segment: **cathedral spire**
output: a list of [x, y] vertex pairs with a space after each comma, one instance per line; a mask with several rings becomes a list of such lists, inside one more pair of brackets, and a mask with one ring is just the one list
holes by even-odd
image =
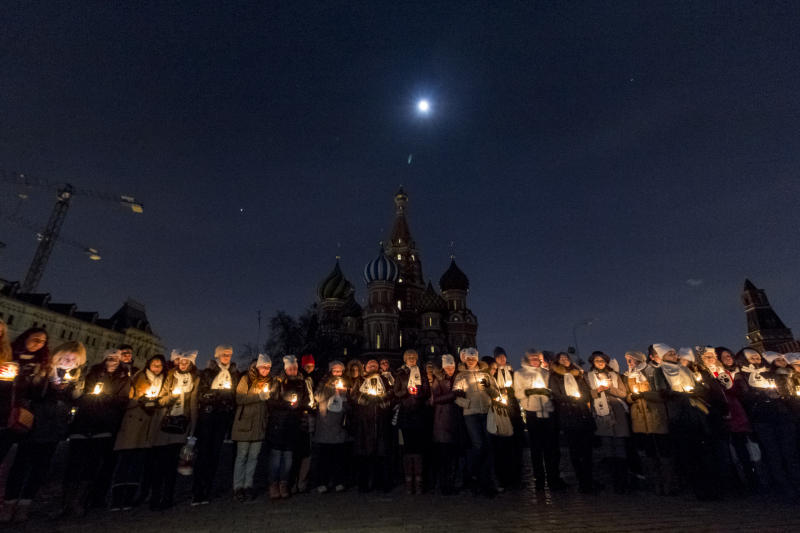
[[406, 216], [406, 210], [408, 202], [408, 196], [405, 192], [403, 186], [401, 185], [394, 198], [396, 209], [396, 214], [390, 239], [391, 248], [414, 248], [415, 246], [411, 235], [410, 230]]

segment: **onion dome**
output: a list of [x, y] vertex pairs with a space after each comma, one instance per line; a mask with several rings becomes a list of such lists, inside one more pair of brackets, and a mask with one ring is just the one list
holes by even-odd
[[338, 258], [335, 266], [331, 273], [319, 284], [317, 293], [320, 300], [333, 299], [344, 299], [352, 295], [354, 289], [352, 285], [344, 276], [341, 270]]
[[442, 313], [447, 311], [447, 305], [444, 299], [438, 294], [437, 294], [430, 281], [429, 282], [426, 289], [420, 298], [419, 311], [422, 313]]
[[362, 307], [357, 302], [352, 294], [351, 294], [346, 301], [342, 310], [342, 317], [354, 317], [358, 318], [362, 316]]
[[463, 272], [456, 264], [453, 258], [449, 267], [445, 273], [441, 276], [439, 284], [442, 291], [453, 290], [459, 290], [466, 291], [469, 287], [469, 281], [467, 277]]
[[364, 269], [364, 278], [367, 284], [375, 281], [392, 282], [396, 282], [399, 275], [399, 269], [396, 263], [386, 255], [383, 246], [381, 245], [379, 253], [377, 257], [366, 265]]

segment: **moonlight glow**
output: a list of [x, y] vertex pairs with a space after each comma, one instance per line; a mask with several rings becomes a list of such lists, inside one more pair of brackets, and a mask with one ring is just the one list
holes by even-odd
[[424, 114], [427, 114], [430, 110], [430, 102], [426, 99], [422, 99], [418, 101], [417, 105], [417, 109], [420, 113]]

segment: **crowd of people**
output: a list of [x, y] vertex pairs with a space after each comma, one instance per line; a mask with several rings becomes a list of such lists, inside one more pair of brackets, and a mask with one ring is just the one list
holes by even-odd
[[[59, 516], [83, 516], [91, 507], [122, 511], [147, 503], [155, 511], [173, 506], [177, 474], [192, 475], [192, 505], [206, 505], [220, 487], [231, 487], [234, 499], [243, 502], [257, 498], [256, 472], [266, 471], [268, 498], [275, 500], [306, 492], [394, 490], [400, 484], [408, 494], [470, 492], [487, 496], [523, 488], [523, 452], [529, 447], [535, 490], [568, 491], [561, 473], [561, 442], [566, 444], [579, 492], [651, 490], [667, 496], [690, 490], [700, 499], [717, 499], [729, 492], [773, 491], [776, 495], [795, 496], [800, 486], [800, 355], [704, 346], [676, 350], [662, 343], [624, 354], [627, 370], [621, 372], [616, 360], [597, 350], [583, 369], [570, 354], [527, 349], [515, 370], [502, 347], [483, 359], [473, 347], [422, 365], [415, 350], [405, 350], [402, 366], [392, 371], [390, 360], [330, 361], [324, 374], [317, 369], [313, 355], [285, 355], [274, 362], [262, 353], [245, 369], [236, 369], [231, 346], [219, 345], [206, 370], [197, 369], [197, 352], [173, 351], [168, 361], [162, 354], [150, 357], [141, 369], [134, 366], [131, 346], [107, 350], [102, 362], [87, 368], [85, 346], [69, 341], [50, 350], [47, 330], [32, 327], [10, 343], [4, 322], [0, 324], [0, 462], [17, 446], [6, 480], [0, 522], [25, 521], [41, 486], [49, 479], [51, 459], [61, 441], [69, 441]], [[236, 445], [232, 481], [216, 475], [223, 448], [228, 439]]]

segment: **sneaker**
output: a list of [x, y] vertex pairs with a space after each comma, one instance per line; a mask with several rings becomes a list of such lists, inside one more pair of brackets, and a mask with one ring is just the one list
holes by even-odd
[[327, 486], [323, 485], [319, 485], [316, 490], [319, 494], [323, 494], [327, 492], [328, 490]]
[[341, 484], [335, 486], [335, 492], [342, 492], [345, 490], [345, 486]]

